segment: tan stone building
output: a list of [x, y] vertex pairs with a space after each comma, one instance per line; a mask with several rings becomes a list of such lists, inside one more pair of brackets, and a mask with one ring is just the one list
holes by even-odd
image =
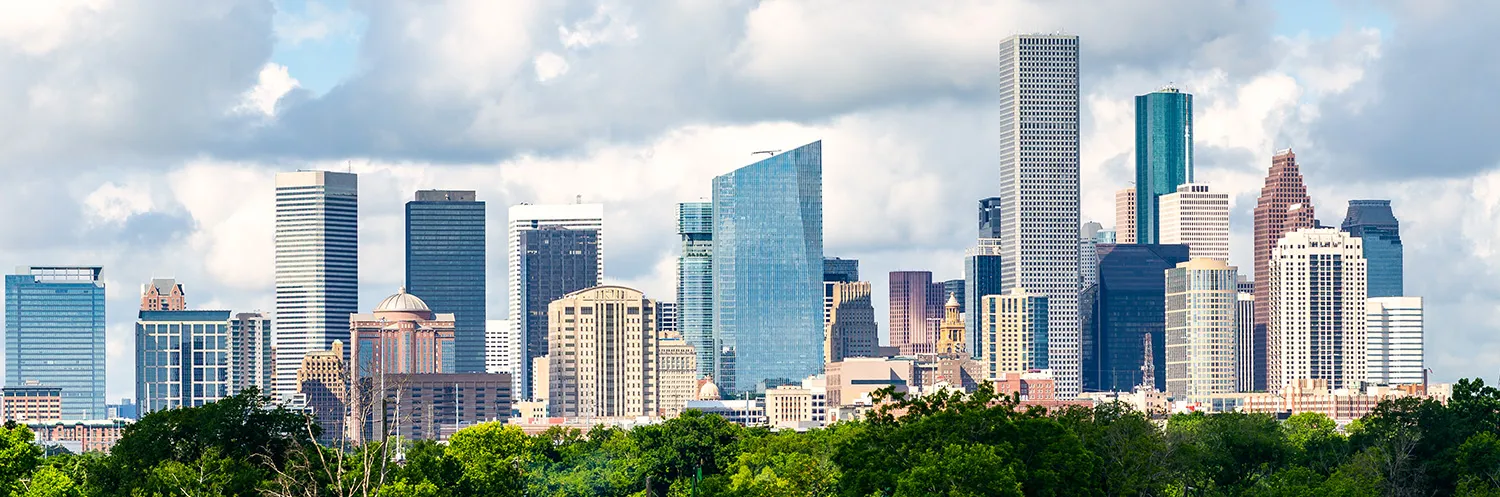
[[339, 439], [347, 435], [344, 431], [345, 418], [348, 414], [346, 401], [349, 381], [347, 369], [345, 365], [343, 343], [335, 340], [330, 350], [315, 352], [304, 355], [301, 365], [297, 372], [296, 396], [300, 404], [309, 410], [323, 430], [322, 439], [326, 441]]
[[874, 357], [879, 343], [878, 329], [875, 319], [871, 296], [872, 291], [870, 282], [839, 282], [830, 284], [832, 293], [828, 320], [825, 325], [825, 363], [837, 362], [849, 357]]
[[1136, 243], [1136, 190], [1134, 186], [1116, 191], [1115, 204], [1116, 210], [1115, 221], [1116, 239], [1118, 244], [1131, 244]]
[[689, 396], [696, 374], [696, 363], [689, 366], [683, 361], [692, 355], [680, 341], [667, 340], [664, 348], [655, 321], [655, 303], [636, 290], [619, 286], [599, 286], [567, 294], [549, 304], [548, 360], [549, 364], [548, 412], [553, 416], [574, 417], [659, 416], [670, 411], [681, 411], [681, 405], [670, 405]]
[[775, 429], [784, 429], [803, 430], [825, 426], [829, 422], [827, 397], [826, 378], [821, 374], [803, 380], [800, 385], [784, 385], [765, 390], [765, 407], [768, 424]]
[[1027, 292], [1024, 288], [1017, 287], [1007, 294], [987, 296], [982, 299], [980, 313], [982, 334], [986, 336], [986, 348], [982, 353], [987, 371], [987, 379], [997, 380], [1002, 373], [1019, 373], [1047, 368], [1047, 343], [1048, 307], [1047, 298]]
[[688, 401], [696, 400], [698, 389], [696, 381], [697, 367], [695, 349], [678, 334], [671, 332], [659, 332], [658, 353], [659, 390], [661, 415], [670, 417], [681, 413]]

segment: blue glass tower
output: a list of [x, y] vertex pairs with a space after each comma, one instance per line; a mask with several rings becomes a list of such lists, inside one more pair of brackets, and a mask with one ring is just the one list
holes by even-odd
[[690, 202], [678, 204], [678, 232], [681, 238], [682, 251], [678, 261], [677, 296], [677, 326], [683, 338], [695, 351], [698, 378], [714, 374], [715, 364], [715, 346], [713, 342], [713, 274], [712, 270], [713, 244], [713, 204], [709, 202]]
[[1193, 146], [1192, 95], [1169, 87], [1161, 90], [1136, 97], [1136, 168], [1135, 172], [1136, 208], [1136, 244], [1159, 244], [1159, 196], [1174, 193], [1179, 185], [1191, 182], [1193, 178]]
[[1378, 297], [1404, 296], [1403, 246], [1400, 237], [1398, 220], [1393, 214], [1389, 200], [1351, 200], [1341, 228], [1352, 236], [1362, 238], [1363, 252], [1367, 262], [1368, 297]]
[[1004, 294], [1001, 281], [1002, 263], [999, 247], [990, 240], [981, 240], [981, 244], [967, 251], [965, 259], [964, 283], [963, 288], [965, 301], [976, 303], [964, 308], [965, 327], [968, 334], [969, 346], [975, 358], [979, 358], [982, 352], [987, 349], [980, 327], [979, 303], [987, 296]]
[[62, 418], [69, 420], [105, 419], [105, 285], [100, 279], [101, 267], [31, 267], [20, 269], [5, 279], [6, 306], [5, 313], [6, 339], [5, 362], [7, 386], [20, 386], [33, 379], [43, 385], [62, 388]]
[[1152, 382], [1159, 391], [1165, 391], [1165, 271], [1189, 260], [1189, 249], [1187, 245], [1102, 244], [1097, 247], [1099, 278], [1093, 294], [1092, 327], [1084, 332], [1091, 337], [1086, 341], [1093, 350], [1084, 350], [1083, 371], [1083, 387], [1085, 391], [1129, 391], [1142, 383], [1142, 368], [1145, 356], [1146, 340], [1149, 336], [1156, 379]]
[[454, 368], [457, 373], [484, 373], [486, 310], [486, 219], [485, 202], [477, 201], [475, 191], [451, 191], [432, 190], [417, 192], [414, 201], [406, 203], [406, 291], [421, 298], [436, 313], [453, 313], [455, 318], [454, 341]]
[[822, 229], [821, 148], [820, 140], [760, 161], [713, 179], [713, 264], [715, 345], [719, 354], [715, 377], [721, 389], [742, 394], [797, 381], [823, 370], [822, 279], [824, 274]]
[[163, 410], [185, 407], [197, 407], [229, 396], [236, 378], [232, 378], [230, 358], [236, 348], [231, 335], [230, 311], [208, 310], [181, 310], [177, 311], [140, 311], [136, 327], [136, 395], [141, 415]]

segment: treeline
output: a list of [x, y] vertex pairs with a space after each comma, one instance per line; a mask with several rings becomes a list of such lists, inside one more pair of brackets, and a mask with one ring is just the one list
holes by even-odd
[[429, 442], [373, 443], [343, 451], [317, 445], [318, 428], [300, 414], [274, 407], [253, 391], [202, 407], [154, 413], [128, 428], [110, 454], [44, 454], [24, 426], [7, 425], [0, 433], [0, 495], [37, 496], [523, 496], [1172, 496], [1500, 496], [1500, 390], [1469, 379], [1456, 384], [1449, 404], [1412, 398], [1383, 402], [1372, 414], [1339, 431], [1329, 417], [1305, 412], [1283, 422], [1262, 414], [1178, 414], [1162, 422], [1115, 404], [1050, 413], [1016, 408], [1016, 401], [987, 394], [937, 395], [894, 403], [865, 420], [802, 433], [740, 427], [694, 410], [664, 423], [631, 429], [552, 430], [535, 437], [495, 422], [459, 430], [446, 445]]

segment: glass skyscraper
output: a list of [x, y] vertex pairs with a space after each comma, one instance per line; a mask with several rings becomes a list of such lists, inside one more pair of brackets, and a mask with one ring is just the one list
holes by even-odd
[[1341, 228], [1352, 236], [1362, 238], [1363, 252], [1367, 262], [1367, 274], [1368, 294], [1369, 298], [1404, 296], [1403, 251], [1398, 220], [1393, 214], [1389, 200], [1350, 200], [1347, 212]]
[[136, 327], [136, 397], [141, 415], [181, 407], [196, 407], [231, 396], [236, 379], [232, 377], [230, 360], [235, 350], [231, 332], [230, 311], [206, 310], [178, 310], [174, 311], [140, 311]]
[[296, 171], [276, 174], [275, 276], [276, 294], [275, 329], [273, 335], [276, 368], [274, 381], [277, 397], [286, 402], [292, 401], [297, 385], [297, 373], [304, 355], [329, 349], [336, 340], [347, 343], [349, 336], [349, 316], [358, 311], [358, 199], [356, 174], [319, 171]]
[[1170, 87], [1150, 93], [1135, 98], [1136, 117], [1135, 222], [1136, 235], [1134, 243], [1145, 244], [1160, 243], [1160, 223], [1159, 196], [1175, 193], [1179, 185], [1193, 181], [1193, 140], [1192, 95]]
[[679, 257], [676, 294], [677, 304], [677, 326], [684, 340], [694, 348], [698, 378], [714, 374], [716, 348], [713, 342], [713, 275], [712, 268], [713, 246], [713, 204], [709, 202], [688, 202], [678, 204], [678, 233], [681, 238], [681, 253]]
[[978, 237], [982, 239], [995, 239], [1000, 237], [1001, 209], [1001, 198], [997, 197], [991, 197], [979, 200], [979, 233]]
[[71, 420], [105, 419], [105, 393], [105, 284], [100, 279], [101, 267], [31, 267], [18, 269], [17, 274], [6, 275], [5, 350], [6, 386], [21, 386], [31, 379], [45, 386], [61, 388], [62, 419]]
[[751, 392], [798, 381], [823, 370], [822, 282], [823, 272], [823, 216], [821, 170], [821, 141], [775, 155], [713, 179], [713, 264], [715, 345], [719, 354], [715, 377], [720, 388], [731, 392]]
[[[1001, 279], [1002, 264], [998, 246], [995, 239], [981, 239], [979, 245], [966, 251], [965, 262], [964, 302], [981, 303], [986, 296], [1003, 294]], [[985, 334], [980, 331], [980, 307], [976, 304], [964, 307], [965, 326], [969, 339], [969, 346], [975, 358], [980, 358], [987, 345]]]
[[[513, 374], [518, 399], [531, 399], [533, 360], [547, 353], [547, 307], [551, 301], [571, 292], [597, 286], [604, 276], [604, 209], [602, 204], [565, 204], [535, 205], [522, 203], [508, 209], [508, 286], [510, 331], [501, 339], [499, 369]], [[532, 235], [527, 233], [546, 230], [550, 233]]]
[[1128, 392], [1142, 383], [1142, 372], [1148, 336], [1156, 376], [1152, 383], [1158, 391], [1165, 391], [1166, 356], [1164, 335], [1166, 318], [1166, 271], [1189, 260], [1189, 247], [1185, 245], [1104, 244], [1098, 246], [1098, 287], [1094, 296], [1093, 329], [1085, 331], [1091, 335], [1090, 343], [1094, 350], [1089, 351], [1083, 364], [1083, 387], [1085, 391], [1115, 391]]
[[431, 190], [417, 192], [414, 200], [406, 203], [406, 292], [421, 298], [436, 313], [453, 313], [455, 318], [454, 343], [455, 350], [454, 365], [457, 373], [484, 373], [486, 312], [486, 202], [477, 201], [475, 191], [453, 191]]

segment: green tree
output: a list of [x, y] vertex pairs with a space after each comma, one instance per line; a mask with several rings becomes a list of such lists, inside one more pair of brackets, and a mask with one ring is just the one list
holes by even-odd
[[922, 455], [913, 468], [900, 477], [894, 496], [900, 497], [977, 497], [984, 496], [1007, 497], [1019, 497], [1023, 495], [1021, 483], [1017, 481], [1015, 467], [1017, 463], [1013, 461], [1002, 447], [986, 445], [970, 444], [966, 445], [949, 445]]
[[1335, 421], [1322, 413], [1314, 412], [1304, 412], [1289, 417], [1282, 425], [1291, 451], [1292, 463], [1301, 465], [1323, 474], [1330, 474], [1347, 456], [1347, 439], [1338, 432]]
[[37, 469], [43, 450], [33, 443], [34, 435], [26, 426], [7, 421], [0, 429], [0, 495], [8, 495], [17, 490], [19, 482]]
[[831, 457], [837, 440], [858, 429], [857, 425], [837, 425], [830, 428], [801, 433], [785, 431], [757, 438], [747, 442], [748, 447], [740, 454], [731, 471], [730, 489], [737, 495], [750, 496], [804, 496], [808, 497], [831, 495], [837, 487], [840, 476], [839, 468], [832, 462]]
[[640, 475], [643, 479], [650, 477], [654, 494], [664, 494], [676, 480], [692, 477], [701, 468], [703, 475], [721, 475], [738, 457], [741, 439], [748, 435], [747, 430], [716, 415], [710, 415], [690, 409], [678, 417], [656, 425], [640, 426], [630, 431], [629, 436], [638, 455]]
[[36, 471], [28, 480], [16, 483], [20, 487], [10, 494], [19, 497], [83, 497], [84, 492], [69, 476], [60, 469], [50, 466], [44, 466]]
[[1179, 485], [1186, 491], [1196, 494], [1209, 489], [1228, 491], [1245, 488], [1255, 481], [1273, 474], [1286, 460], [1288, 449], [1280, 422], [1268, 415], [1252, 413], [1229, 412], [1207, 415], [1202, 413], [1180, 414], [1170, 417], [1166, 430], [1169, 447], [1169, 460]]
[[455, 495], [478, 496], [501, 496], [520, 495], [525, 488], [525, 470], [537, 456], [537, 440], [524, 434], [520, 428], [496, 422], [491, 422], [468, 427], [455, 433], [451, 438], [444, 455], [456, 462], [458, 467], [458, 480], [454, 487]]

